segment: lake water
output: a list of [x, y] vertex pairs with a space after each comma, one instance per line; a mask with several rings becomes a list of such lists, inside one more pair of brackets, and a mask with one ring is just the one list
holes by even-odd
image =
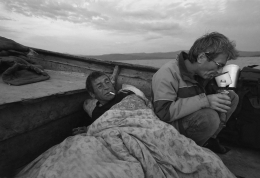
[[[240, 57], [235, 60], [231, 60], [226, 63], [229, 64], [234, 64], [238, 65], [241, 69], [246, 66], [253, 65], [259, 65], [259, 66], [255, 67], [259, 69], [260, 69], [260, 62], [260, 57]], [[164, 64], [173, 59], [146, 59], [144, 60], [128, 60], [118, 61], [120, 62], [134, 64], [144, 65], [149, 66], [158, 67], [158, 68], [162, 66]]]

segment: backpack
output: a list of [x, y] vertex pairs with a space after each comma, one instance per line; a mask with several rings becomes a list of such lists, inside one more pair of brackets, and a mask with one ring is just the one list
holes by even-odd
[[260, 69], [254, 69], [255, 65], [253, 66], [244, 67], [240, 72], [237, 88], [235, 90], [239, 97], [239, 103], [235, 111], [232, 115], [227, 123], [226, 127], [222, 130], [218, 136], [221, 141], [227, 142], [231, 142], [239, 145], [253, 148], [260, 149]]

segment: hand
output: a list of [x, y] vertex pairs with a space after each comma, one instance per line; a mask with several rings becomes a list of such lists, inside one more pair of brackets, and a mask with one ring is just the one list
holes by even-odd
[[84, 127], [86, 126], [82, 127], [75, 128], [72, 130], [72, 134], [75, 135], [83, 133], [86, 133], [88, 129], [88, 127]]
[[218, 94], [207, 95], [208, 100], [210, 105], [210, 109], [211, 108], [215, 110], [220, 112], [225, 113], [230, 109], [230, 106], [228, 105], [231, 105], [231, 100], [229, 96], [225, 94], [218, 93]]

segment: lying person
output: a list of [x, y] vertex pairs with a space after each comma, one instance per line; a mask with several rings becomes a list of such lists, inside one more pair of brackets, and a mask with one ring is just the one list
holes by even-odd
[[[89, 177], [102, 178], [124, 178], [153, 178], [187, 177], [224, 178], [233, 178], [235, 177], [226, 167], [217, 155], [205, 148], [200, 147], [193, 141], [180, 134], [174, 127], [160, 120], [154, 113], [150, 103], [144, 95], [137, 95], [133, 93], [129, 94], [113, 105], [92, 123], [89, 127], [86, 133], [79, 134], [69, 137], [59, 144], [54, 146], [42, 154], [23, 169], [16, 177], [36, 178], [43, 177], [65, 177], [72, 178], [76, 177], [83, 178]], [[109, 80], [103, 80], [108, 88], [104, 94], [108, 96], [108, 92], [116, 92], [113, 88]], [[103, 106], [111, 102], [116, 96], [113, 97], [109, 95], [107, 102], [98, 102]], [[98, 91], [93, 86], [95, 98]], [[101, 78], [105, 79], [107, 77], [97, 77]], [[95, 78], [93, 83], [95, 85]]]
[[[95, 120], [108, 110], [114, 105], [119, 102], [125, 97], [131, 94], [134, 94], [134, 92], [130, 90], [121, 90], [118, 92], [116, 92], [113, 83], [112, 79], [114, 76], [108, 77], [105, 73], [97, 71], [96, 72], [92, 72], [87, 78], [86, 83], [86, 88], [89, 94], [92, 98], [93, 99], [88, 99], [84, 102], [83, 107], [84, 109], [92, 119], [93, 121]], [[73, 129], [73, 135], [83, 133], [87, 131], [87, 127], [83, 126], [85, 127], [80, 127]]]

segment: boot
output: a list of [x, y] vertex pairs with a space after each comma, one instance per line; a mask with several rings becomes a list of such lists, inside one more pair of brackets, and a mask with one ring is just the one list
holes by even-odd
[[203, 146], [203, 147], [207, 148], [216, 153], [223, 154], [228, 153], [226, 152], [230, 151], [230, 149], [221, 145], [220, 144], [218, 139], [214, 138], [210, 138]]

